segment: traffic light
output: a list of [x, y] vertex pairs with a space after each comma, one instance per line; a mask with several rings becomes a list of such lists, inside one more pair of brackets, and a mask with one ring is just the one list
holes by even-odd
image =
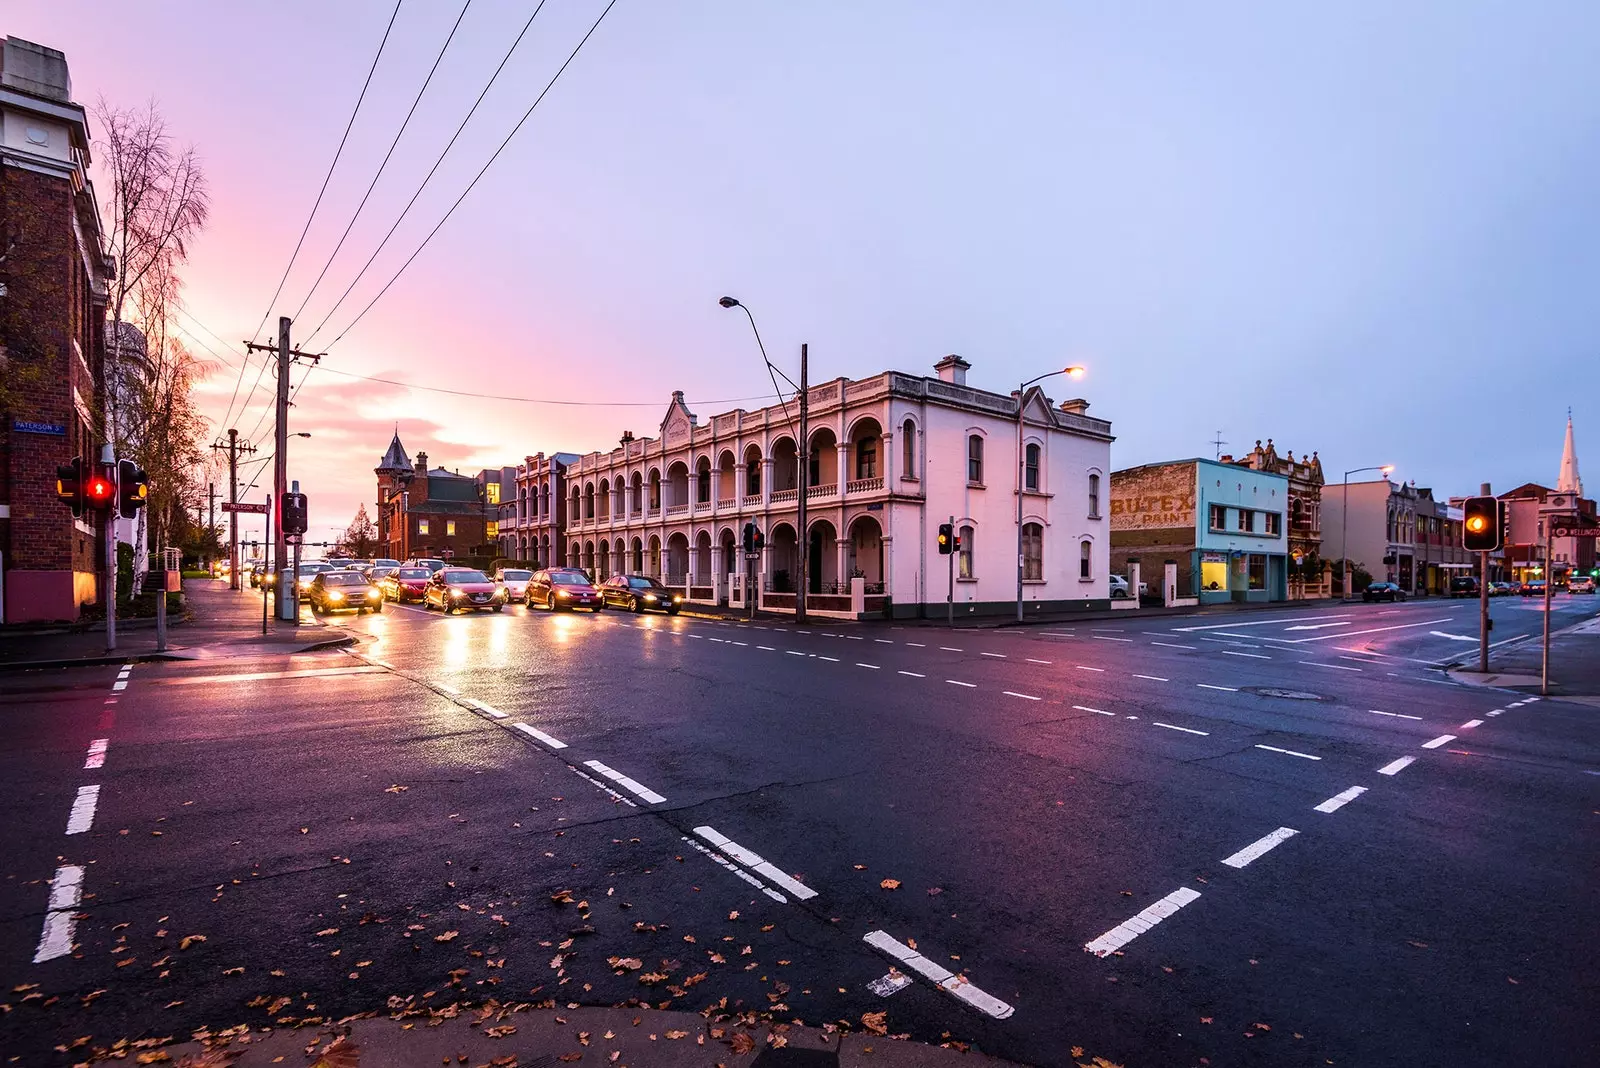
[[286, 491], [282, 496], [280, 505], [281, 529], [285, 535], [302, 535], [306, 533], [308, 525], [308, 511], [306, 494]]
[[757, 528], [754, 532], [754, 550], [758, 552], [763, 551], [765, 547], [765, 540], [764, 533]]
[[84, 495], [88, 508], [97, 511], [112, 511], [116, 502], [116, 490], [117, 468], [115, 463], [99, 463], [92, 465], [84, 484]]
[[1500, 549], [1502, 544], [1499, 501], [1490, 495], [1466, 498], [1463, 507], [1463, 546], [1467, 551], [1490, 552]]
[[82, 458], [75, 456], [70, 464], [57, 466], [56, 492], [58, 499], [69, 506], [74, 517], [82, 517], [86, 507], [83, 464]]
[[937, 539], [938, 550], [941, 555], [950, 555], [955, 549], [957, 543], [952, 524], [948, 523], [939, 524]]
[[754, 523], [747, 521], [743, 528], [743, 539], [742, 544], [744, 553], [749, 553], [755, 551], [755, 539], [757, 531]]
[[126, 518], [132, 518], [138, 510], [146, 506], [148, 497], [148, 474], [131, 460], [120, 460], [118, 466], [118, 501], [120, 514]]

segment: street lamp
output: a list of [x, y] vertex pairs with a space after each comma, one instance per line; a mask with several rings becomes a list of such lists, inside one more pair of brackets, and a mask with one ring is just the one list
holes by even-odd
[[1346, 543], [1348, 520], [1348, 480], [1350, 475], [1370, 471], [1381, 471], [1386, 477], [1394, 471], [1394, 465], [1378, 465], [1345, 471], [1342, 482], [1341, 535], [1341, 564], [1340, 571], [1342, 599], [1348, 599], [1350, 592], [1348, 588], [1348, 561]]
[[[807, 528], [807, 476], [809, 460], [808, 434], [808, 362], [807, 345], [801, 344], [800, 381], [798, 386], [784, 374], [790, 385], [799, 390], [799, 425], [797, 431], [797, 525], [798, 579], [795, 598], [795, 618], [797, 623], [806, 623], [806, 599], [809, 587], [808, 572], [809, 535]], [[780, 374], [769, 359], [750, 310], [734, 297], [722, 296], [717, 303], [725, 309], [739, 308], [745, 311], [777, 394], [776, 374]], [[747, 598], [756, 597], [756, 591], [747, 589]], [[750, 600], [752, 616], [755, 600]], [[770, 500], [770, 485], [765, 495]]]
[[1073, 378], [1081, 378], [1085, 373], [1085, 367], [1078, 365], [1072, 365], [1061, 369], [1045, 373], [1022, 383], [1018, 393], [1017, 426], [1017, 462], [1018, 466], [1016, 528], [1016, 618], [1019, 623], [1023, 620], [1024, 610], [1023, 602], [1024, 564], [1023, 525], [1024, 514], [1023, 499], [1025, 484], [1024, 399], [1028, 387], [1049, 378], [1064, 374]]

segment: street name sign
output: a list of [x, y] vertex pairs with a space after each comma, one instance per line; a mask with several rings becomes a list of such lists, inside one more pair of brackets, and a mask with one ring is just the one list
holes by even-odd
[[1600, 537], [1600, 526], [1582, 526], [1558, 524], [1553, 524], [1551, 530], [1552, 536], [1557, 538], [1572, 537]]
[[268, 511], [268, 505], [264, 503], [241, 503], [222, 502], [221, 507], [224, 512], [259, 514], [265, 515]]

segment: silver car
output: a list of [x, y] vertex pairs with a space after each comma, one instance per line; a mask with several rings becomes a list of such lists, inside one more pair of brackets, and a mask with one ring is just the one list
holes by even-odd
[[532, 571], [524, 569], [506, 569], [502, 568], [495, 571], [493, 578], [495, 583], [506, 591], [506, 601], [522, 601], [525, 596], [528, 583], [532, 577]]

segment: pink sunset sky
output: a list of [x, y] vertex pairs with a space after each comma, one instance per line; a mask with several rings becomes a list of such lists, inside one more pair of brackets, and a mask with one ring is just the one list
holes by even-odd
[[[206, 414], [270, 449], [270, 381], [250, 366], [230, 412], [243, 340], [293, 314], [296, 341], [327, 354], [292, 413], [291, 474], [312, 497], [313, 535], [335, 533], [374, 492], [373, 469], [397, 424], [406, 449], [465, 472], [543, 452], [609, 448], [625, 429], [652, 436], [675, 388], [702, 418], [771, 396], [746, 320], [715, 303], [729, 292], [752, 307], [772, 357], [794, 374], [799, 343], [810, 342], [813, 381], [896, 369], [922, 373], [949, 351], [972, 361], [971, 383], [998, 391], [1068, 362], [1088, 365], [1088, 378], [1052, 391], [1083, 393], [1114, 426], [1116, 467], [1210, 453], [1218, 430], [1236, 453], [1267, 437], [1298, 454], [1319, 449], [1328, 472], [1386, 462], [1442, 495], [1555, 477], [1568, 403], [1583, 437], [1594, 413], [1593, 307], [1600, 225], [1590, 179], [1599, 164], [1600, 73], [1586, 52], [1598, 19], [1592, 4], [1394, 6], [999, 4], [620, 0], [532, 117], [411, 267], [353, 329], [345, 328], [428, 234], [601, 12], [605, 0], [550, 0], [394, 239], [328, 323], [311, 336], [407, 202], [537, 2], [403, 0], [370, 89], [282, 296], [269, 306], [390, 19], [393, 1], [10, 0], [0, 30], [65, 51], [79, 102], [158, 103], [178, 139], [198, 146], [211, 182], [214, 212], [187, 269], [188, 331], [228, 360], [200, 388]], [[344, 248], [311, 290], [458, 16], [461, 25]], [[1451, 428], [1494, 390], [1496, 446]], [[497, 396], [480, 401], [340, 376], [340, 371]], [[586, 402], [584, 406], [529, 404], [506, 397]]]

